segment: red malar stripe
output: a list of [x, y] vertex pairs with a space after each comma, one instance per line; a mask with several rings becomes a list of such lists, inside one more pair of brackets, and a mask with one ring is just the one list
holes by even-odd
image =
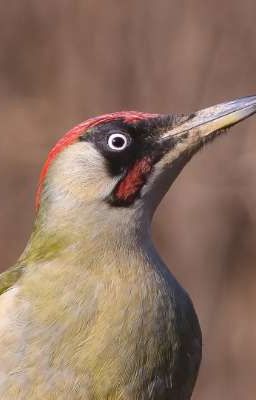
[[134, 196], [138, 193], [144, 184], [146, 180], [147, 174], [151, 171], [152, 167], [152, 163], [149, 157], [146, 157], [136, 162], [135, 162], [134, 166], [130, 169], [128, 173], [124, 178], [119, 184], [115, 192], [116, 198], [121, 201], [127, 201], [132, 200]]

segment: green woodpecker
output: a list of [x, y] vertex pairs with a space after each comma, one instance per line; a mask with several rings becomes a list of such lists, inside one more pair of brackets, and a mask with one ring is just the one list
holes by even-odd
[[163, 115], [132, 112], [119, 112], [90, 119], [71, 130], [52, 149], [41, 174], [37, 196], [37, 210], [33, 233], [23, 253], [15, 266], [0, 275], [0, 400], [6, 400], [186, 400], [190, 399], [201, 361], [201, 331], [191, 300], [162, 261], [151, 240], [150, 223], [156, 207], [183, 167], [195, 152], [230, 126], [256, 112], [256, 96], [251, 96], [205, 109], [189, 115]]

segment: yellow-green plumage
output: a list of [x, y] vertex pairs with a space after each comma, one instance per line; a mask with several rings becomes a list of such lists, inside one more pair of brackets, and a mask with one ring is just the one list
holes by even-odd
[[173, 181], [194, 152], [228, 126], [256, 112], [256, 96], [219, 105], [184, 117], [161, 116], [130, 112], [111, 114], [87, 121], [68, 133], [52, 150], [39, 187], [40, 200], [33, 233], [25, 250], [15, 266], [0, 275], [0, 400], [190, 400], [201, 360], [201, 333], [198, 321], [191, 301], [159, 257], [150, 239], [150, 223], [155, 209]]
[[3, 293], [15, 284], [22, 274], [23, 268], [23, 266], [21, 265], [15, 265], [15, 266], [4, 272], [0, 275], [0, 295]]
[[[149, 398], [148, 382], [152, 379], [155, 368], [159, 368], [159, 384], [175, 361], [175, 354], [170, 354], [170, 347], [176, 348], [180, 346], [178, 335], [173, 329], [175, 314], [171, 301], [172, 293], [163, 275], [168, 271], [157, 271], [146, 259], [145, 254], [134, 252], [132, 243], [126, 255], [119, 246], [120, 252], [113, 254], [103, 249], [97, 249], [97, 253], [86, 252], [86, 258], [72, 263], [68, 246], [55, 260], [41, 260], [39, 265], [30, 265], [18, 280], [14, 306], [18, 315], [15, 323], [19, 325], [19, 341], [23, 342], [22, 356], [14, 357], [15, 353], [20, 351], [15, 340], [8, 343], [8, 351], [0, 347], [3, 363], [11, 352], [14, 364], [10, 386], [4, 387], [3, 399], [10, 400], [15, 392], [23, 391], [25, 398], [61, 399], [65, 392], [65, 398], [76, 399], [122, 399]], [[32, 388], [28, 381], [33, 381]], [[152, 381], [152, 394], [154, 389]]]

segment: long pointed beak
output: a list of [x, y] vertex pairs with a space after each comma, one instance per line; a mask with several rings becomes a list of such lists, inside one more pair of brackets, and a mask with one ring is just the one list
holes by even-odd
[[205, 138], [215, 132], [231, 126], [243, 120], [256, 112], [256, 96], [249, 96], [241, 98], [232, 101], [223, 103], [201, 110], [195, 113], [184, 122], [165, 132], [161, 137], [161, 139], [168, 139], [172, 137], [181, 137], [185, 134], [189, 133], [189, 131], [194, 132], [198, 138]]

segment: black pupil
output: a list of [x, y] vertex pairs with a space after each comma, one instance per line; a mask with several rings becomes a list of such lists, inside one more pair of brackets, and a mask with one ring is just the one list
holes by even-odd
[[125, 142], [124, 138], [119, 136], [115, 137], [112, 140], [112, 145], [117, 148], [122, 148]]

